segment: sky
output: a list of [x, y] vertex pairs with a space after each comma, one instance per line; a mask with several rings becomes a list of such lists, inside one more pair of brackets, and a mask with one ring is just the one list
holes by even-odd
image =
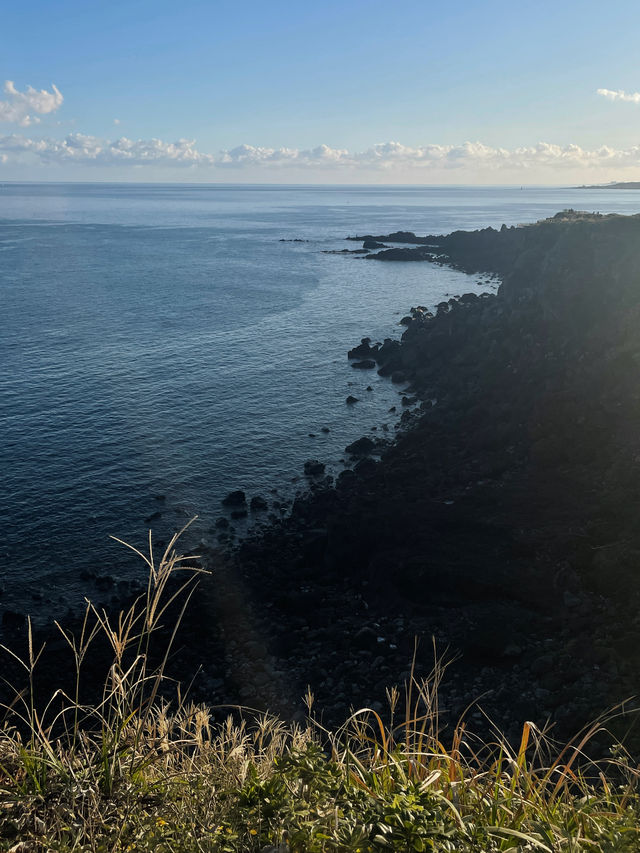
[[553, 0], [459, 0], [447, 3], [424, 0], [348, 1], [262, 0], [123, 0], [24, 0], [3, 6], [0, 28], [0, 180], [373, 184], [535, 184], [558, 185], [640, 179], [640, 64], [637, 59], [640, 4], [635, 0]]

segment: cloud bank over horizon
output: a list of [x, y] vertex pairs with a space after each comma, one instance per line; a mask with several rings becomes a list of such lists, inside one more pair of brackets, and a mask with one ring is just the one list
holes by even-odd
[[[239, 179], [347, 181], [368, 180], [384, 182], [431, 179], [455, 182], [499, 181], [503, 175], [515, 181], [573, 180], [598, 178], [603, 170], [618, 171], [640, 169], [640, 144], [627, 147], [608, 145], [582, 147], [577, 144], [560, 145], [545, 141], [518, 147], [491, 146], [479, 141], [467, 141], [457, 144], [406, 145], [397, 141], [377, 143], [359, 150], [320, 144], [312, 148], [274, 147], [246, 144], [214, 152], [202, 150], [193, 139], [179, 138], [173, 142], [157, 138], [109, 138], [78, 132], [61, 135], [52, 129], [51, 134], [38, 137], [17, 132], [0, 137], [0, 177], [9, 178], [14, 175], [52, 179], [82, 177], [88, 173], [106, 180], [112, 175], [137, 177], [144, 169], [151, 180], [161, 180], [168, 175], [176, 179], [188, 169], [199, 179]], [[65, 100], [57, 86], [38, 90], [29, 85], [21, 92], [11, 80], [6, 80], [0, 100], [0, 120], [24, 128], [39, 124], [42, 117], [56, 113]], [[640, 93], [599, 88], [597, 94], [611, 101], [640, 104]], [[117, 126], [121, 119], [115, 118], [108, 122]]]
[[17, 90], [13, 81], [6, 80], [3, 88], [4, 94], [8, 96], [8, 100], [0, 100], [0, 121], [15, 123], [24, 128], [40, 121], [38, 116], [53, 113], [62, 105], [64, 98], [56, 86], [52, 84], [51, 93], [44, 89], [39, 91], [28, 85], [24, 93]]
[[[126, 137], [110, 140], [80, 133], [71, 133], [62, 139], [44, 138], [37, 139], [18, 134], [0, 137], [0, 162], [28, 165], [55, 166], [74, 164], [84, 166], [176, 167], [225, 172], [251, 170], [279, 172], [285, 170], [318, 170], [323, 173], [371, 171], [390, 175], [396, 171], [478, 171], [494, 173], [518, 171], [547, 171], [640, 168], [640, 144], [620, 150], [606, 145], [590, 150], [573, 144], [562, 146], [543, 141], [531, 146], [508, 149], [468, 141], [458, 145], [431, 144], [414, 147], [393, 141], [373, 145], [362, 151], [352, 151], [323, 144], [308, 150], [291, 147], [271, 148], [245, 144], [214, 154], [199, 151], [194, 140], [180, 139], [172, 143], [157, 139], [130, 139]], [[41, 111], [48, 103], [45, 99], [40, 106]]]

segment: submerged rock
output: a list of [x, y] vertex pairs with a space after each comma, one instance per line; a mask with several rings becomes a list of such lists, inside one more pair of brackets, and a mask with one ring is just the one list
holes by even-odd
[[229, 507], [238, 507], [246, 504], [246, 496], [244, 490], [236, 490], [228, 493], [226, 497], [222, 499], [222, 505]]

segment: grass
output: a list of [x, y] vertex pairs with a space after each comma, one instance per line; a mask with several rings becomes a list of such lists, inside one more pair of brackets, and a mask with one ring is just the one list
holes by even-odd
[[[306, 695], [308, 714], [305, 725], [288, 725], [273, 716], [244, 712], [215, 721], [212, 709], [187, 701], [178, 685], [167, 684], [165, 669], [198, 574], [175, 550], [180, 533], [156, 562], [150, 536], [147, 555], [134, 548], [149, 570], [147, 592], [114, 618], [89, 603], [77, 636], [58, 626], [68, 645], [75, 673], [72, 690], [55, 690], [40, 709], [33, 696], [42, 649], [35, 648], [29, 622], [26, 657], [4, 649], [24, 671], [27, 687], [15, 693], [0, 731], [0, 851], [176, 851], [300, 851], [487, 851], [567, 851], [640, 851], [638, 769], [621, 746], [614, 743], [607, 761], [591, 761], [586, 755], [591, 738], [601, 735], [612, 715], [595, 722], [570, 742], [560, 746], [531, 722], [524, 722], [520, 744], [514, 747], [496, 731], [494, 739], [482, 741], [469, 732], [463, 717], [448, 734], [440, 729], [438, 689], [447, 667], [436, 658], [430, 678], [411, 677], [402, 689], [389, 688], [386, 719], [371, 709], [358, 710], [336, 731], [327, 731], [315, 718], [312, 692]], [[108, 644], [111, 657], [100, 698], [91, 702], [82, 701], [82, 676], [97, 641]], [[173, 628], [163, 627], [163, 619], [177, 612]], [[150, 653], [160, 638], [164, 644], [162, 654]], [[186, 571], [186, 580], [176, 585], [174, 576]]]

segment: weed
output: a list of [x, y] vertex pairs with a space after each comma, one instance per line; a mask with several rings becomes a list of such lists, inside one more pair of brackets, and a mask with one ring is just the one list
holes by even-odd
[[[198, 574], [175, 550], [178, 533], [156, 563], [150, 536], [147, 554], [133, 548], [148, 567], [148, 589], [127, 609], [112, 617], [88, 602], [77, 637], [58, 625], [73, 659], [74, 685], [70, 691], [55, 690], [42, 709], [37, 708], [34, 684], [43, 649], [36, 650], [30, 621], [25, 659], [6, 649], [25, 673], [27, 685], [6, 708], [0, 738], [0, 851], [158, 851], [167, 853], [281, 851], [295, 853], [401, 851], [441, 851], [577, 853], [581, 851], [628, 852], [640, 850], [638, 768], [618, 743], [607, 761], [594, 762], [585, 755], [589, 741], [602, 733], [617, 711], [598, 719], [569, 743], [558, 745], [532, 722], [525, 722], [517, 749], [496, 731], [493, 741], [481, 741], [470, 732], [463, 716], [448, 734], [440, 728], [438, 694], [448, 664], [435, 653], [431, 676], [418, 680], [413, 668], [405, 686], [388, 689], [388, 717], [367, 708], [357, 711], [335, 732], [325, 730], [313, 716], [313, 693], [307, 692], [308, 717], [305, 726], [289, 725], [267, 714], [215, 721], [212, 710], [185, 700], [178, 684], [169, 702], [164, 671]], [[99, 637], [110, 649], [111, 659], [100, 698], [91, 703], [82, 701], [82, 673]], [[179, 610], [172, 629], [163, 628], [163, 618]], [[166, 641], [162, 653], [151, 653], [155, 638]], [[187, 580], [174, 586], [172, 576], [186, 570]]]

